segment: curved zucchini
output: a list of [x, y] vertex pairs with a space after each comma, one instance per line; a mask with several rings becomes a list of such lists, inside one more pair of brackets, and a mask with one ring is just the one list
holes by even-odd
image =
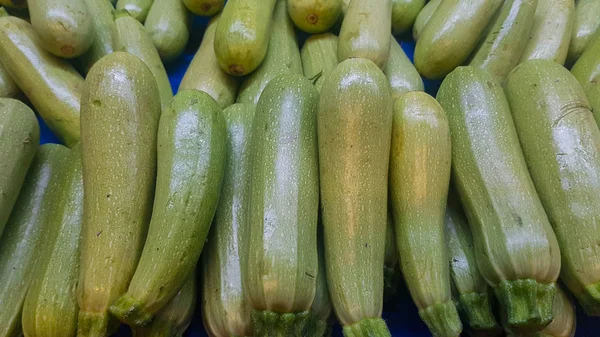
[[344, 17], [339, 36], [338, 59], [340, 62], [350, 58], [354, 58], [359, 57], [368, 59], [377, 64], [379, 68], [384, 69], [389, 57], [390, 45], [390, 36], [392, 0], [380, 0], [376, 1], [368, 0], [352, 0], [349, 5]]
[[273, 20], [268, 20], [273, 16], [276, 0], [229, 0], [225, 6], [216, 29], [214, 47], [218, 62], [222, 69], [231, 75], [240, 76], [250, 74], [262, 63], [267, 51], [271, 34], [271, 24]]
[[249, 211], [249, 193], [251, 162], [250, 144], [255, 110], [255, 104], [234, 104], [222, 112], [227, 126], [227, 157], [220, 199], [206, 247], [203, 252], [202, 310], [204, 325], [208, 333], [213, 337], [252, 336], [250, 308], [247, 302], [244, 282], [249, 228], [246, 221]]
[[92, 44], [86, 53], [81, 56], [77, 61], [78, 68], [81, 68], [82, 72], [87, 74], [94, 64], [103, 57], [117, 50], [116, 45], [118, 38], [118, 31], [112, 13], [114, 9], [110, 2], [105, 0], [85, 0], [88, 11], [90, 14], [93, 26], [94, 35]]
[[600, 37], [594, 39], [586, 49], [572, 68], [571, 72], [579, 82], [583, 88], [593, 112], [597, 124], [600, 126]]
[[338, 38], [335, 34], [328, 33], [313, 35], [307, 38], [300, 52], [301, 56], [302, 65], [305, 77], [309, 79], [314, 79], [314, 84], [318, 91], [321, 90], [324, 80], [328, 74], [338, 63], [337, 54], [338, 42]]
[[537, 60], [524, 63], [513, 71], [506, 82], [506, 93], [513, 113], [513, 117], [528, 168], [543, 205], [553, 226], [560, 248], [562, 259], [561, 279], [577, 298], [588, 314], [600, 316], [600, 266], [594, 267], [600, 259], [600, 249], [595, 248], [600, 240], [598, 224], [600, 220], [600, 211], [597, 206], [600, 202], [600, 133], [588, 102], [580, 85], [567, 69], [549, 60]]
[[390, 53], [388, 62], [384, 70], [384, 72], [390, 84], [392, 97], [392, 101], [396, 102], [396, 99], [408, 92], [413, 91], [424, 91], [424, 86], [423, 81], [420, 75], [410, 60], [406, 55], [399, 44], [392, 35], [391, 40]]
[[258, 103], [252, 133], [252, 163], [248, 243], [247, 267], [245, 271], [249, 303], [252, 309], [255, 336], [300, 336], [315, 296], [318, 271], [317, 232], [319, 189], [317, 133], [317, 115], [318, 93], [314, 86], [301, 74], [286, 74], [275, 77], [266, 87]]
[[392, 32], [394, 35], [401, 34], [405, 32], [410, 31], [413, 26], [418, 15], [425, 5], [426, 0], [392, 0]]
[[80, 95], [84, 81], [80, 74], [67, 62], [47, 52], [41, 45], [31, 25], [22, 19], [10, 16], [4, 16], [0, 15], [0, 60], [13, 79], [32, 103], [37, 111], [55, 134], [68, 146], [74, 146], [80, 139], [80, 119], [79, 115], [80, 105]]
[[188, 11], [181, 0], [154, 0], [146, 19], [144, 25], [148, 34], [154, 43], [162, 60], [165, 62], [171, 62], [182, 54], [186, 46], [189, 39], [192, 16]]
[[453, 146], [452, 157], [454, 181], [472, 229], [477, 263], [481, 275], [494, 290], [497, 298], [508, 316], [509, 328], [519, 332], [534, 332], [540, 330], [552, 321], [552, 301], [561, 264], [558, 244], [529, 174], [513, 122], [507, 100], [502, 88], [486, 71], [473, 67], [459, 67], [446, 77], [439, 89], [437, 99], [448, 114]]
[[0, 176], [0, 237], [14, 206], [26, 177], [27, 171], [32, 162], [39, 144], [40, 132], [38, 122], [32, 110], [23, 103], [15, 99], [7, 98], [0, 98], [0, 172], [3, 172]]
[[0, 98], [14, 98], [20, 95], [20, 90], [17, 85], [0, 61]]
[[567, 58], [567, 64], [571, 65], [575, 63], [579, 57], [584, 51], [589, 43], [592, 41], [600, 27], [600, 1], [596, 0], [578, 0], [575, 5], [573, 26]]
[[156, 139], [160, 109], [160, 100], [156, 82], [147, 66], [136, 56], [122, 52], [116, 52], [106, 56], [94, 65], [87, 76], [82, 99], [82, 160], [85, 192], [81, 250], [81, 264], [78, 288], [78, 301], [80, 308], [78, 327], [78, 336], [106, 336], [117, 322], [108, 316], [109, 305], [125, 292], [137, 265], [144, 243], [152, 209], [156, 171]]
[[422, 9], [417, 16], [413, 25], [413, 33], [412, 31], [413, 38], [416, 42], [418, 40], [422, 32], [433, 15], [437, 8], [441, 2], [441, 0], [430, 0]]
[[116, 4], [116, 10], [126, 10], [133, 18], [142, 23], [144, 23], [151, 7], [152, 7], [154, 0], [118, 0]]
[[560, 286], [556, 286], [556, 293], [553, 308], [553, 312], [554, 320], [543, 330], [541, 332], [539, 337], [574, 337], [576, 329], [576, 308], [569, 295]]
[[392, 106], [389, 84], [383, 72], [371, 61], [359, 58], [344, 61], [331, 71], [324, 83], [321, 92], [318, 117], [318, 135], [319, 157], [328, 159], [320, 161], [321, 202], [324, 231], [325, 258], [330, 295], [337, 317], [342, 325], [346, 336], [391, 336], [381, 317], [383, 302], [383, 278], [382, 267], [384, 262], [387, 206], [388, 169], [392, 126]]
[[286, 12], [286, 0], [278, 0], [273, 15], [273, 20], [269, 45], [269, 49], [261, 65], [249, 76], [243, 81], [237, 99], [237, 103], [250, 103], [257, 104], [262, 92], [268, 83], [279, 74], [292, 73], [303, 75], [302, 63], [293, 23]]
[[212, 16], [216, 14], [222, 10], [225, 4], [225, 0], [182, 0], [187, 9], [196, 15], [203, 16]]
[[287, 0], [287, 9], [290, 17], [296, 26], [303, 31], [312, 34], [319, 33], [323, 33], [327, 31], [335, 24], [342, 13], [342, 0]]

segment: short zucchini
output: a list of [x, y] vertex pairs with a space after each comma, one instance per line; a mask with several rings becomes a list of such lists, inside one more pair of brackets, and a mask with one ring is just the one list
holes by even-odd
[[146, 19], [144, 25], [148, 34], [154, 43], [163, 62], [171, 62], [182, 54], [189, 39], [192, 16], [191, 15], [181, 0], [154, 0]]
[[395, 35], [401, 34], [405, 32], [410, 31], [413, 26], [418, 15], [425, 5], [426, 0], [392, 0], [392, 33]]
[[187, 9], [196, 15], [203, 16], [212, 16], [216, 14], [222, 10], [225, 4], [225, 0], [182, 0]]
[[288, 12], [291, 19], [298, 28], [305, 32], [313, 34], [326, 32], [336, 23], [342, 12], [342, 0], [286, 0]]
[[126, 10], [133, 18], [142, 23], [144, 23], [151, 7], [153, 4], [154, 0], [118, 0], [116, 4], [116, 10]]

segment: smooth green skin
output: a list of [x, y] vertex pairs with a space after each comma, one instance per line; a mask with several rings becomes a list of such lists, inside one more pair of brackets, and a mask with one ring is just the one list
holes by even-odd
[[[317, 141], [317, 106], [319, 98], [318, 91], [302, 74], [284, 74], [276, 77], [268, 84], [258, 103], [252, 133], [252, 163], [249, 222], [247, 267], [245, 278], [249, 303], [254, 311], [265, 317], [271, 312], [281, 316], [291, 314], [295, 316], [291, 328], [297, 331], [304, 327], [305, 322], [298, 319], [310, 309], [315, 296], [318, 272], [317, 231], [319, 196], [318, 152]], [[289, 336], [291, 331], [269, 331], [268, 336]], [[260, 321], [255, 327], [255, 333], [266, 328]]]
[[340, 62], [350, 58], [363, 58], [368, 59], [377, 64], [380, 69], [384, 69], [389, 57], [390, 49], [390, 35], [392, 4], [392, 0], [380, 0], [376, 1], [368, 0], [353, 0], [349, 5], [344, 17], [339, 36], [338, 59]]
[[218, 63], [214, 49], [214, 40], [217, 23], [220, 17], [215, 17], [209, 24], [205, 31], [203, 40], [199, 48], [191, 62], [183, 77], [178, 90], [193, 89], [204, 91], [214, 98], [223, 110], [234, 103], [236, 99], [239, 85], [238, 79], [228, 74], [222, 70]]
[[418, 15], [425, 5], [426, 0], [392, 0], [392, 32], [394, 35], [401, 34], [405, 32], [410, 31], [413, 26]]
[[4, 66], [0, 62], [0, 98], [15, 98], [19, 96], [20, 90]]
[[136, 56], [122, 52], [115, 52], [98, 61], [89, 72], [82, 98], [82, 160], [85, 192], [84, 199], [84, 216], [82, 232], [80, 277], [78, 287], [78, 302], [81, 309], [78, 322], [78, 336], [105, 336], [115, 321], [108, 316], [108, 307], [120, 296], [125, 293], [136, 268], [144, 244], [152, 210], [156, 172], [157, 132], [160, 113], [160, 99], [155, 79], [146, 65]]
[[539, 337], [574, 337], [576, 329], [576, 308], [570, 296], [558, 285], [556, 288], [556, 295], [554, 299], [553, 312], [554, 320], [540, 333]]
[[597, 124], [600, 125], [600, 38], [595, 38], [586, 49], [572, 68], [571, 72], [580, 83], [590, 104]]
[[338, 319], [350, 335], [360, 336], [369, 332], [370, 327], [374, 329], [372, 336], [389, 336], [385, 323], [380, 319], [383, 305], [383, 278], [382, 267], [384, 262], [387, 209], [388, 172], [392, 122], [392, 104], [389, 84], [383, 72], [372, 61], [356, 58], [344, 61], [331, 71], [322, 87], [318, 112], [319, 157], [329, 159], [320, 161], [320, 181], [322, 217], [324, 229], [325, 258], [330, 296]]
[[319, 92], [320, 92], [324, 81], [329, 73], [338, 63], [337, 54], [338, 42], [338, 38], [335, 34], [328, 33], [313, 35], [307, 38], [300, 52], [303, 70], [305, 77], [309, 79], [315, 79], [313, 83]]
[[424, 91], [424, 87], [423, 80], [413, 64], [404, 52], [399, 44], [392, 35], [390, 41], [390, 53], [387, 65], [383, 70], [389, 81], [392, 95], [392, 101], [394, 101], [408, 92], [413, 91]]
[[118, 0], [116, 4], [116, 10], [125, 10], [135, 19], [141, 23], [144, 23], [150, 10], [155, 0]]
[[316, 283], [316, 290], [314, 299], [310, 311], [310, 316], [303, 336], [310, 337], [322, 337], [331, 336], [331, 329], [333, 309], [329, 294], [326, 275], [326, 269], [324, 257], [324, 252], [322, 226], [320, 224], [318, 231], [318, 246], [317, 250], [318, 254], [318, 273]]
[[413, 30], [412, 34], [415, 41], [418, 41], [419, 37], [441, 2], [441, 0], [430, 0], [421, 10], [417, 16], [413, 25]]
[[80, 135], [80, 96], [84, 81], [81, 75], [67, 62], [47, 52], [41, 45], [31, 25], [27, 22], [19, 18], [8, 16], [0, 17], [0, 61], [49, 127], [58, 138], [69, 147], [74, 145], [79, 141]]
[[26, 9], [27, 7], [27, 0], [0, 0], [0, 6], [5, 6], [11, 8], [22, 9]]
[[50, 224], [47, 220], [52, 214], [58, 189], [58, 172], [61, 172], [62, 163], [67, 158], [69, 151], [66, 147], [56, 144], [48, 144], [40, 146], [29, 170], [21, 192], [9, 219], [4, 233], [0, 240], [0, 292], [0, 336], [5, 337], [21, 336], [21, 313], [26, 294], [35, 271], [35, 266], [39, 257], [39, 249], [44, 241], [47, 229]]
[[503, 83], [511, 70], [518, 64], [523, 48], [527, 44], [533, 22], [538, 0], [508, 0], [502, 7], [498, 16], [492, 24], [492, 27], [487, 36], [476, 52], [470, 63], [471, 66], [478, 67], [487, 71], [500, 83]]
[[445, 0], [440, 3], [418, 38], [415, 48], [414, 61], [416, 67], [420, 74], [429, 79], [440, 79], [465, 62], [476, 47], [482, 33], [503, 1], [499, 0]]
[[226, 124], [219, 106], [208, 94], [195, 90], [186, 90], [178, 93], [174, 98], [169, 108], [162, 113], [158, 133], [158, 167], [154, 206], [148, 234], [140, 260], [127, 292], [111, 305], [110, 312], [129, 326], [145, 326], [153, 316], [175, 296], [196, 264], [202, 250], [217, 207], [225, 165], [227, 146]]
[[594, 0], [578, 0], [575, 7], [573, 25], [566, 63], [570, 65], [574, 64], [586, 48], [589, 43], [593, 40], [600, 27], [600, 20], [597, 19], [600, 17], [600, 1]]
[[73, 58], [81, 55], [89, 49], [94, 39], [93, 21], [84, 0], [28, 0], [28, 5], [31, 23], [37, 35], [42, 46], [51, 53], [59, 57], [66, 58]]
[[0, 172], [3, 172], [0, 176], [0, 237], [13, 208], [26, 177], [27, 171], [32, 162], [39, 144], [40, 132], [38, 123], [34, 113], [30, 108], [23, 103], [15, 99], [7, 98], [0, 98]]
[[324, 33], [331, 29], [342, 13], [342, 0], [287, 0], [287, 9], [290, 17], [296, 26], [301, 30], [307, 33], [313, 34]]
[[[24, 303], [22, 317], [22, 327], [24, 335], [28, 336], [49, 337], [75, 337], [77, 332], [77, 318], [79, 309], [77, 304], [76, 291], [79, 274], [80, 239], [83, 211], [83, 184], [80, 146], [71, 150], [61, 171], [58, 184], [58, 191], [52, 212], [49, 218], [47, 231], [50, 235], [44, 237], [44, 243], [37, 253], [41, 257], [38, 263]], [[49, 240], [48, 236], [54, 236], [56, 240]]]
[[271, 24], [273, 20], [267, 19], [272, 16], [277, 0], [228, 0], [223, 10], [215, 32], [214, 48], [218, 63], [224, 71], [232, 75], [241, 76], [252, 73], [263, 61], [267, 53], [271, 32]]
[[511, 328], [528, 331], [541, 329], [552, 320], [551, 310], [554, 286], [560, 270], [560, 253], [557, 241], [528, 172], [505, 94], [499, 84], [484, 70], [470, 66], [457, 68], [442, 82], [436, 98], [448, 113], [452, 142], [452, 159], [453, 179], [472, 230], [477, 264], [481, 275], [494, 290], [501, 304], [508, 314]]
[[273, 15], [270, 40], [269, 45], [269, 49], [261, 65], [242, 82], [236, 102], [239, 103], [249, 103], [258, 104], [259, 99], [263, 91], [269, 82], [278, 75], [283, 74], [303, 74], [303, 67], [295, 31], [294, 25], [287, 13], [285, 0], [278, 0]]
[[574, 0], [548, 0], [544, 1], [538, 0], [537, 8], [533, 20], [533, 25], [530, 32], [529, 39], [522, 52], [520, 62], [536, 59], [545, 59], [552, 60], [562, 65], [566, 59], [572, 32], [574, 17]]
[[203, 16], [212, 16], [216, 14], [222, 10], [225, 4], [225, 0], [182, 0], [187, 9], [196, 15]]
[[192, 16], [184, 5], [181, 0], [154, 0], [144, 24], [147, 33], [151, 38], [154, 43], [163, 62], [167, 63], [173, 61], [182, 54], [189, 39], [191, 26]]
[[94, 64], [103, 57], [117, 50], [116, 45], [118, 37], [118, 31], [112, 13], [114, 9], [110, 2], [105, 0], [85, 0], [87, 8], [92, 20], [94, 35], [92, 44], [86, 53], [79, 58], [76, 63], [83, 73], [87, 74]]
[[252, 331], [250, 316], [250, 308], [247, 302], [244, 287], [244, 271], [246, 267], [248, 226], [245, 220], [249, 214], [251, 154], [250, 145], [255, 109], [254, 104], [233, 104], [222, 112], [227, 126], [227, 155], [221, 194], [206, 247], [203, 251], [202, 311], [204, 326], [211, 336], [219, 337], [240, 336], [252, 336]]
[[167, 109], [173, 96], [173, 93], [167, 73], [159, 55], [151, 39], [146, 32], [144, 26], [137, 20], [125, 11], [115, 12], [115, 21], [118, 31], [117, 50], [127, 52], [140, 58], [149, 68], [157, 82], [161, 104], [161, 111]]
[[525, 158], [534, 183], [560, 245], [562, 260], [561, 278], [568, 288], [578, 297], [590, 315], [600, 315], [600, 266], [596, 263], [600, 258], [600, 211], [597, 206], [600, 202], [600, 133], [582, 87], [574, 76], [562, 66], [547, 60], [537, 60], [523, 63], [511, 73], [506, 84], [506, 92]]

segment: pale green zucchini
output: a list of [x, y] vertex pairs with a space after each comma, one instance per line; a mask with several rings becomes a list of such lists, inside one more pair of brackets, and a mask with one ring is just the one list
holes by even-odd
[[338, 63], [337, 55], [338, 39], [336, 35], [329, 33], [313, 35], [307, 38], [300, 52], [303, 70], [306, 78], [314, 80], [315, 87], [320, 91], [324, 81], [328, 74]]
[[118, 37], [118, 31], [112, 13], [114, 9], [110, 2], [105, 0], [85, 0], [88, 11], [90, 14], [93, 26], [94, 35], [92, 44], [86, 53], [81, 56], [76, 62], [81, 71], [87, 74], [94, 64], [103, 57], [117, 50], [116, 45]]
[[211, 16], [216, 14], [222, 10], [225, 4], [225, 0], [182, 0], [187, 9], [196, 15], [203, 16]]
[[591, 42], [572, 68], [571, 72], [579, 82], [583, 88], [589, 102], [597, 124], [600, 126], [600, 36]]
[[412, 35], [414, 40], [417, 41], [434, 13], [441, 2], [441, 0], [430, 0], [423, 8], [419, 13], [414, 22]]
[[596, 0], [577, 0], [575, 6], [573, 25], [567, 59], [567, 64], [571, 65], [575, 63], [579, 57], [584, 51], [589, 43], [593, 40], [600, 27], [600, 1]]
[[296, 26], [303, 31], [312, 34], [319, 33], [323, 33], [327, 31], [336, 23], [342, 12], [342, 0], [287, 0], [287, 9], [290, 17]]
[[153, 41], [162, 60], [166, 63], [174, 60], [182, 54], [189, 40], [192, 15], [183, 4], [182, 0], [154, 0], [144, 24], [147, 33]]
[[425, 5], [426, 1], [424, 0], [392, 0], [392, 33], [395, 35], [404, 33], [411, 30], [416, 19], [418, 15]]
[[15, 98], [20, 94], [20, 90], [17, 85], [0, 61], [0, 98]]
[[392, 101], [394, 101], [401, 96], [410, 91], [424, 91], [424, 86], [423, 81], [420, 75], [395, 38], [392, 35], [390, 45], [390, 53], [387, 65], [383, 70], [390, 83], [392, 97]]
[[154, 1], [155, 0], [118, 0], [115, 6], [117, 10], [125, 10], [134, 18], [139, 22], [144, 23], [151, 7]]

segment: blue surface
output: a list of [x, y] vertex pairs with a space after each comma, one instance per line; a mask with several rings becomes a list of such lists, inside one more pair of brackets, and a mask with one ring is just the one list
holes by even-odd
[[[401, 284], [396, 303], [387, 303], [384, 309], [383, 317], [386, 321], [394, 337], [427, 337], [431, 336], [427, 328], [418, 316], [417, 308], [413, 303], [405, 286]], [[193, 24], [190, 41], [184, 54], [173, 62], [167, 65], [167, 70], [173, 90], [177, 91], [179, 84], [201, 41], [207, 22], [206, 18], [196, 18]], [[577, 308], [578, 317], [576, 337], [600, 337], [600, 318], [592, 318], [584, 316], [582, 308]], [[184, 336], [189, 337], [202, 337], [207, 336], [203, 328], [199, 309], [192, 324]], [[40, 118], [41, 132], [41, 143], [59, 143], [58, 139], [52, 133]], [[407, 35], [407, 39], [399, 38], [402, 47], [412, 61], [414, 50], [414, 43]], [[434, 81], [424, 80], [425, 88], [428, 93], [435, 96], [439, 87], [440, 81]], [[115, 336], [120, 337], [130, 336], [129, 329], [123, 325]], [[333, 333], [333, 337], [342, 337], [341, 329], [337, 326]], [[299, 32], [300, 45], [304, 42], [306, 35]]]

